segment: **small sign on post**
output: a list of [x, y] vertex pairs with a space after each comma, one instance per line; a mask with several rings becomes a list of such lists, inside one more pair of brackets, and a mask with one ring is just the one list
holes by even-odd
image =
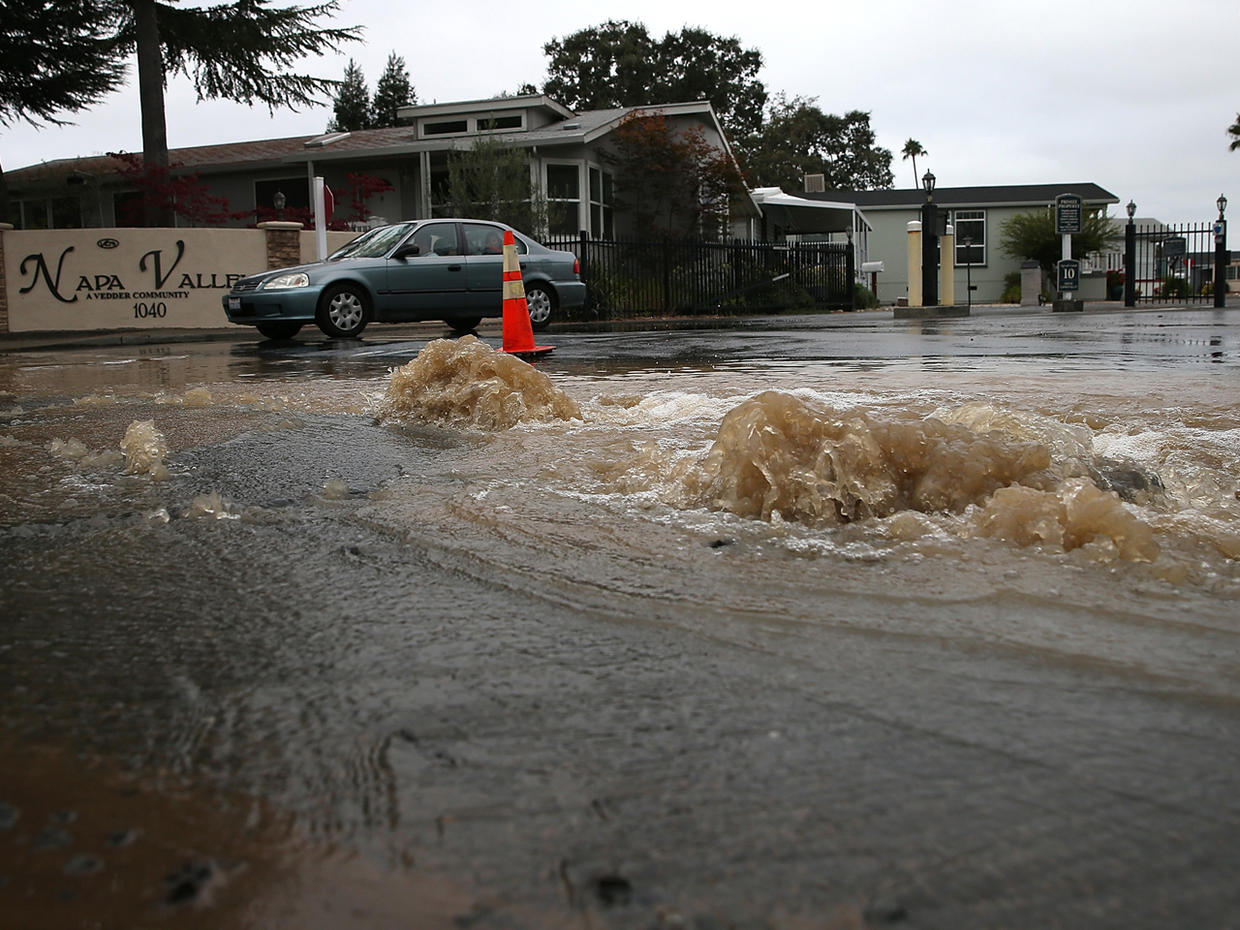
[[1078, 234], [1082, 232], [1083, 212], [1081, 196], [1070, 194], [1062, 194], [1055, 198], [1056, 234]]
[[1058, 262], [1058, 290], [1065, 294], [1070, 294], [1079, 290], [1080, 275], [1079, 274], [1079, 261], [1069, 259]]

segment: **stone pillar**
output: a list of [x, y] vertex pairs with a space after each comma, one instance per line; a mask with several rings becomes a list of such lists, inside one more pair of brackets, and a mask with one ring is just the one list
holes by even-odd
[[922, 225], [920, 221], [914, 220], [907, 223], [908, 236], [908, 307], [921, 307], [923, 303], [922, 272]]
[[301, 233], [304, 225], [296, 222], [278, 221], [270, 221], [257, 224], [259, 228], [266, 233], [267, 268], [272, 269], [301, 264]]
[[1021, 263], [1021, 306], [1039, 306], [1042, 289], [1042, 274], [1041, 267], [1036, 260], [1027, 260]]
[[948, 224], [945, 233], [940, 239], [940, 306], [951, 307], [955, 305], [954, 286], [955, 266], [954, 257], [954, 227]]
[[9, 310], [7, 300], [6, 256], [5, 252], [7, 243], [4, 233], [15, 228], [12, 224], [0, 223], [0, 333], [9, 333]]

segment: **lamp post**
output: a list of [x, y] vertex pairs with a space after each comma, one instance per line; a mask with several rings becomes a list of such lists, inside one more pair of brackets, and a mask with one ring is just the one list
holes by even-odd
[[973, 237], [966, 235], [962, 237], [961, 241], [965, 248], [966, 260], [966, 284], [967, 306], [971, 312], [971, 293], [973, 289], [971, 282], [971, 247], [973, 243]]
[[1135, 259], [1135, 231], [1134, 218], [1137, 207], [1134, 201], [1130, 200], [1126, 206], [1128, 219], [1125, 229], [1124, 268], [1125, 279], [1124, 284], [1123, 301], [1125, 307], [1135, 307], [1135, 298], [1136, 294], [1135, 285], [1136, 274]]
[[273, 198], [273, 204], [277, 212], [277, 219], [282, 221], [284, 217], [284, 211], [287, 200], [286, 195], [281, 191], [277, 190]]
[[937, 178], [928, 170], [922, 178], [923, 187], [926, 193], [926, 202], [922, 209], [922, 306], [938, 306], [938, 253], [937, 208], [932, 199]]
[[1215, 247], [1213, 297], [1213, 304], [1215, 308], [1224, 308], [1226, 304], [1226, 269], [1229, 263], [1229, 257], [1226, 246], [1226, 229], [1225, 210], [1228, 202], [1225, 195], [1220, 194], [1215, 203], [1218, 209], [1218, 218], [1214, 225]]

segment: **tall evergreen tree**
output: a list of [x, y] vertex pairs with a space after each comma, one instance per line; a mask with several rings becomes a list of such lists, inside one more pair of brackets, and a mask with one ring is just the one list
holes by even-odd
[[385, 128], [399, 125], [398, 109], [416, 103], [416, 96], [403, 58], [394, 52], [389, 55], [385, 69], [378, 81], [371, 108], [373, 126], [377, 128]]
[[[317, 103], [339, 83], [290, 70], [303, 57], [338, 49], [344, 42], [360, 40], [360, 27], [319, 27], [319, 20], [337, 12], [340, 0], [330, 0], [316, 5], [271, 7], [272, 0], [236, 0], [222, 5], [187, 7], [174, 0], [83, 0], [95, 9], [103, 22], [118, 21], [118, 55], [137, 51], [144, 162], [167, 167], [168, 157], [164, 94], [168, 74], [179, 72], [192, 80], [199, 99], [226, 99], [248, 104], [263, 103], [273, 112], [278, 106], [295, 109]], [[171, 225], [173, 218], [167, 210], [146, 218], [150, 225]]]
[[762, 65], [761, 53], [755, 49], [742, 49], [738, 39], [716, 36], [702, 29], [685, 27], [678, 33], [668, 33], [660, 40], [654, 40], [641, 23], [613, 21], [548, 42], [543, 47], [550, 60], [543, 93], [576, 110], [709, 100], [727, 132], [738, 137], [758, 130], [768, 93], [756, 76]]
[[[0, 0], [0, 122], [1, 126], [23, 121], [37, 127], [42, 124], [65, 125], [59, 114], [84, 110], [123, 83], [126, 69], [112, 34], [114, 23], [99, 15], [91, 0]], [[6, 184], [0, 167], [0, 219], [7, 219], [10, 211]]]
[[842, 116], [825, 113], [817, 107], [814, 98], [788, 97], [780, 94], [772, 105], [761, 131], [744, 139], [737, 145], [751, 187], [777, 186], [787, 191], [802, 190], [805, 173], [824, 174], [826, 190], [879, 189], [891, 187], [894, 179], [891, 169], [892, 155], [890, 150], [877, 146], [868, 112], [853, 110]]
[[348, 132], [371, 128], [372, 120], [368, 89], [362, 71], [354, 60], [350, 59], [334, 101], [334, 117], [327, 127], [327, 131], [340, 132]]

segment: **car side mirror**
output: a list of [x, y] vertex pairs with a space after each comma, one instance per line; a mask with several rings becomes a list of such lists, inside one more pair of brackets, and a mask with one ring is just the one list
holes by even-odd
[[422, 250], [420, 245], [415, 243], [408, 243], [400, 246], [393, 254], [393, 259], [402, 259], [415, 256], [422, 254]]

